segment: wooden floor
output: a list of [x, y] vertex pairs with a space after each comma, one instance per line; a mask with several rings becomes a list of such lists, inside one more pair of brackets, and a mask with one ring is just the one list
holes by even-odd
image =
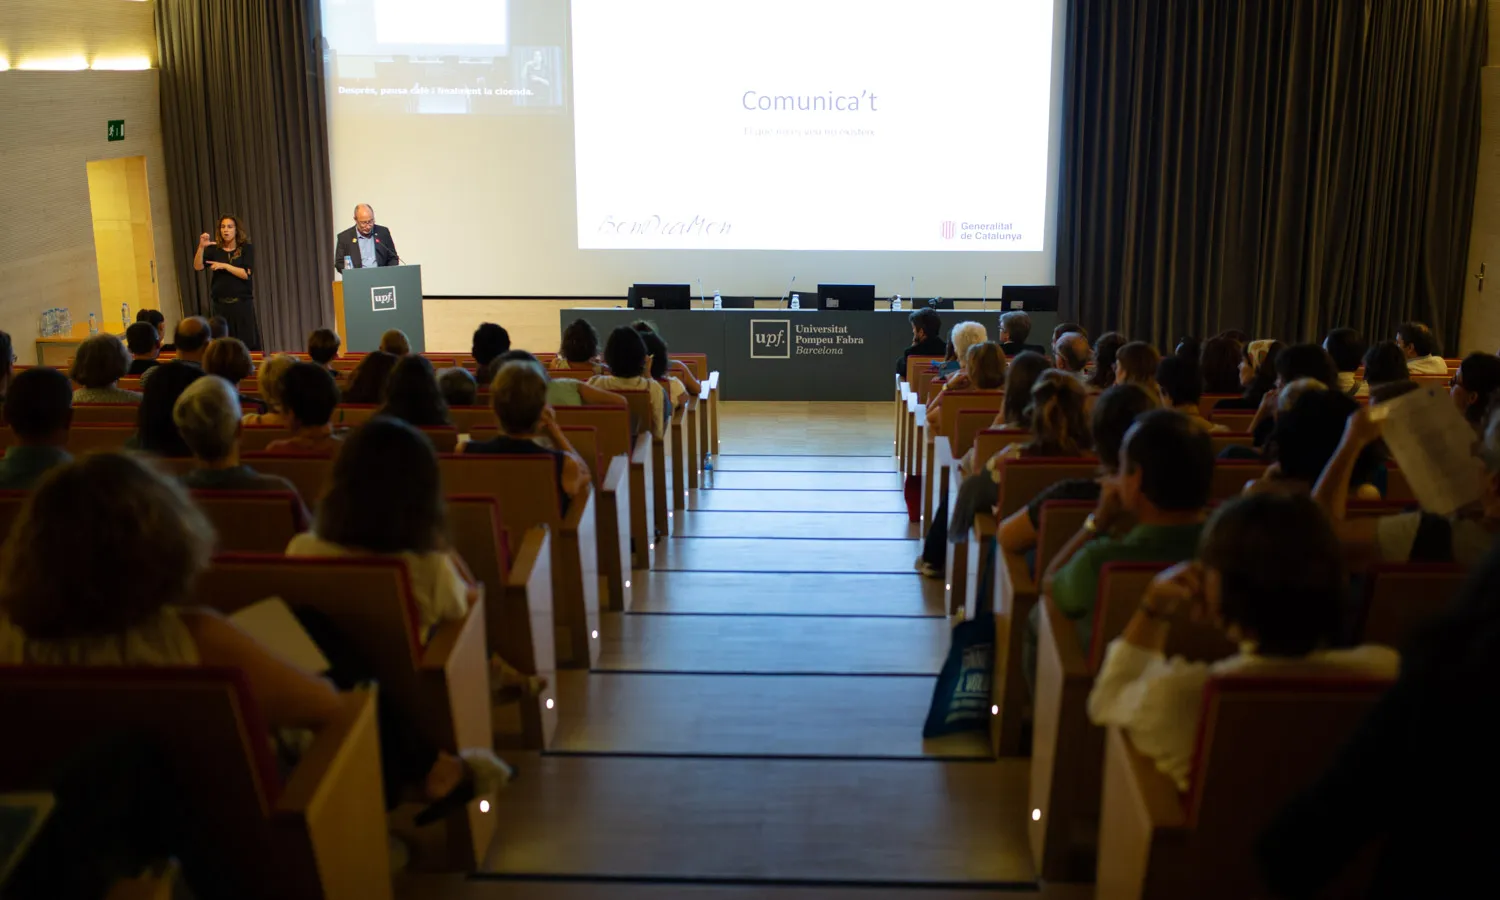
[[[406, 878], [403, 896], [470, 898], [736, 900], [751, 897], [910, 900], [1038, 895], [1025, 836], [1026, 762], [988, 759], [986, 742], [974, 736], [923, 742], [920, 729], [949, 640], [940, 584], [911, 571], [920, 545], [907, 521], [891, 450], [892, 426], [889, 404], [724, 403], [721, 414], [722, 448], [706, 487], [690, 495], [690, 510], [673, 518], [679, 534], [658, 543], [654, 571], [636, 573], [632, 609], [601, 617], [601, 662], [591, 673], [562, 673], [558, 686], [559, 731], [547, 754], [516, 759], [523, 774], [500, 799], [501, 825], [484, 874], [469, 878]], [[1053, 898], [1089, 896], [1074, 889], [1040, 893]]]

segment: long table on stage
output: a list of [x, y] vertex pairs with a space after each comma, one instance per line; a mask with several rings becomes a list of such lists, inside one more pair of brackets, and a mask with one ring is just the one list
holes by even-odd
[[[897, 360], [911, 342], [910, 311], [851, 312], [777, 309], [634, 310], [626, 308], [577, 308], [560, 310], [560, 328], [582, 317], [599, 332], [602, 347], [612, 329], [643, 319], [652, 323], [672, 350], [707, 353], [710, 366], [722, 373], [721, 396], [728, 400], [789, 400], [874, 401], [890, 399]], [[992, 340], [997, 336], [999, 309], [939, 311], [945, 337], [957, 323], [973, 320], [984, 325]], [[1054, 312], [1030, 312], [1033, 330], [1029, 343], [1047, 344], [1058, 318]]]

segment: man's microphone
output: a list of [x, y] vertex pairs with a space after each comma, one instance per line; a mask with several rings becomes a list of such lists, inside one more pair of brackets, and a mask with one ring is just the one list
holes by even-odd
[[915, 280], [914, 275], [911, 276], [909, 294], [913, 309], [916, 309], [916, 297], [914, 288]]
[[982, 299], [982, 310], [987, 310], [987, 273], [983, 276]]
[[796, 279], [796, 275], [793, 275], [788, 285], [788, 287], [782, 298], [783, 306], [787, 306], [789, 303], [789, 298], [791, 291]]

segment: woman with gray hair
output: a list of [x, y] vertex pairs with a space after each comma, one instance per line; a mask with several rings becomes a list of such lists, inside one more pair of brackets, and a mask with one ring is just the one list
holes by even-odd
[[278, 353], [263, 361], [258, 372], [260, 393], [269, 410], [264, 413], [257, 412], [244, 415], [243, 420], [246, 425], [288, 425], [289, 421], [284, 410], [282, 388], [282, 381], [287, 371], [298, 361], [293, 357], [284, 353]]
[[205, 376], [192, 383], [177, 400], [173, 408], [173, 421], [199, 466], [182, 477], [183, 483], [191, 489], [216, 490], [286, 491], [300, 498], [295, 486], [285, 478], [259, 473], [240, 461], [241, 409], [237, 395], [228, 381], [216, 376]]
[[86, 339], [78, 348], [70, 377], [79, 387], [74, 392], [74, 403], [96, 403], [139, 404], [143, 398], [140, 392], [119, 389], [117, 381], [128, 372], [131, 361], [130, 354], [121, 340], [113, 334], [97, 334]]

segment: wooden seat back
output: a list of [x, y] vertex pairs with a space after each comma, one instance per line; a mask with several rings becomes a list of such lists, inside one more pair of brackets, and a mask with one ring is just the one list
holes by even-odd
[[991, 427], [996, 415], [984, 409], [968, 409], [957, 412], [952, 441], [952, 452], [955, 458], [962, 456], [974, 447], [978, 435]]
[[1025, 429], [1009, 428], [998, 428], [989, 425], [974, 435], [973, 444], [976, 471], [996, 453], [1015, 443], [1023, 443], [1031, 438], [1031, 432]]
[[959, 390], [942, 392], [942, 401], [939, 407], [939, 433], [948, 438], [955, 457], [962, 454], [956, 446], [959, 416], [964, 412], [980, 411], [989, 413], [991, 422], [998, 415], [1003, 401], [1003, 390]]
[[241, 453], [256, 452], [263, 452], [269, 444], [275, 441], [290, 438], [292, 432], [284, 425], [244, 425], [241, 429], [240, 449]]
[[123, 449], [126, 443], [136, 432], [135, 424], [118, 423], [81, 426], [70, 428], [67, 449], [72, 455], [77, 456], [96, 451], [118, 451]]
[[1260, 478], [1268, 467], [1265, 462], [1254, 460], [1215, 460], [1210, 490], [1210, 501], [1220, 501], [1241, 495], [1247, 482]]
[[710, 370], [706, 353], [696, 352], [687, 352], [671, 351], [670, 355], [672, 360], [683, 362], [697, 379], [701, 381], [708, 379]]
[[[182, 804], [187, 822], [198, 837], [194, 847], [206, 855], [209, 869], [233, 877], [250, 897], [391, 896], [373, 697], [367, 690], [350, 699], [349, 715], [324, 731], [284, 785], [270, 748], [269, 731], [243, 672], [203, 667], [24, 667], [0, 667], [0, 714], [10, 733], [26, 739], [0, 741], [0, 791], [46, 788], [58, 763], [105, 746], [122, 734], [140, 735], [159, 752], [177, 787], [173, 800]], [[320, 828], [329, 813], [345, 820], [336, 828]], [[317, 806], [307, 804], [313, 794], [322, 798]]]
[[1054, 500], [1043, 503], [1038, 523], [1034, 572], [1038, 579], [1045, 572], [1052, 559], [1082, 527], [1087, 518], [1097, 508], [1097, 503], [1085, 501]]
[[333, 457], [307, 454], [261, 452], [242, 454], [242, 462], [260, 473], [284, 477], [293, 484], [309, 508], [316, 508], [332, 476]]
[[916, 387], [916, 376], [918, 372], [931, 371], [932, 365], [944, 361], [942, 356], [918, 356], [914, 355], [907, 357], [904, 379], [914, 391]]
[[1239, 399], [1241, 395], [1237, 394], [1204, 394], [1200, 396], [1198, 405], [1200, 415], [1206, 418], [1213, 418], [1213, 410], [1217, 403], [1224, 400]]
[[221, 552], [233, 552], [279, 554], [284, 552], [291, 538], [309, 528], [300, 498], [288, 491], [193, 490], [193, 500], [213, 525], [217, 536], [216, 548]]
[[642, 434], [648, 432], [656, 433], [659, 429], [652, 428], [651, 424], [655, 414], [651, 404], [650, 395], [647, 390], [612, 390], [612, 392], [625, 397], [630, 417], [630, 429], [632, 435]]
[[591, 478], [597, 486], [602, 479], [607, 462], [600, 452], [596, 431], [592, 426], [572, 425], [564, 425], [560, 428], [568, 441], [587, 464]]
[[1213, 452], [1216, 458], [1228, 447], [1235, 446], [1250, 448], [1254, 448], [1253, 437], [1249, 432], [1211, 432], [1210, 436], [1213, 447]]
[[424, 427], [420, 429], [432, 443], [435, 451], [440, 454], [445, 453], [452, 453], [456, 448], [461, 430], [453, 427]]
[[1099, 462], [1094, 458], [1079, 458], [1025, 457], [1001, 461], [998, 518], [1002, 520], [1022, 508], [1044, 489], [1059, 481], [1075, 478], [1097, 478]]
[[925, 405], [939, 388], [933, 383], [938, 381], [940, 377], [937, 373], [929, 369], [925, 369], [916, 371], [914, 380], [910, 384], [918, 402]]
[[514, 553], [518, 548], [520, 539], [529, 527], [545, 526], [555, 532], [561, 527], [562, 519], [555, 464], [551, 455], [459, 454], [439, 457], [444, 488], [448, 493], [489, 497], [496, 500], [509, 541], [509, 552]]
[[1359, 633], [1362, 642], [1401, 648], [1418, 629], [1449, 608], [1453, 599], [1466, 580], [1468, 570], [1458, 565], [1433, 563], [1378, 563], [1371, 566], [1366, 575]]
[[1387, 467], [1387, 488], [1385, 494], [1385, 500], [1392, 503], [1415, 504], [1416, 498], [1404, 474], [1394, 462], [1388, 462]]
[[[1137, 609], [1152, 579], [1174, 563], [1111, 562], [1104, 565], [1100, 571], [1090, 646], [1086, 648], [1090, 672], [1098, 672], [1109, 642], [1120, 636]], [[1213, 661], [1232, 655], [1239, 649], [1216, 627], [1208, 623], [1194, 623], [1183, 610], [1181, 615], [1173, 615], [1167, 655], [1180, 655], [1191, 660]]]
[[363, 423], [374, 416], [379, 407], [373, 404], [341, 404], [335, 409], [332, 421], [337, 426], [353, 427]]
[[558, 407], [554, 410], [560, 425], [565, 428], [578, 426], [594, 428], [596, 437], [598, 453], [601, 458], [601, 467], [606, 467], [609, 459], [616, 456], [630, 456], [632, 445], [630, 425], [630, 412], [628, 407], [584, 405]]
[[137, 421], [140, 406], [135, 403], [76, 403], [72, 405], [73, 413], [73, 424], [78, 425], [128, 424], [133, 426]]
[[450, 407], [449, 415], [455, 429], [460, 433], [471, 434], [477, 429], [495, 428], [496, 422], [494, 413], [487, 404], [482, 406], [462, 407]]
[[1231, 433], [1245, 433], [1250, 431], [1250, 426], [1254, 416], [1254, 411], [1228, 410], [1230, 411], [1214, 411], [1210, 418], [1213, 423], [1222, 425]]

